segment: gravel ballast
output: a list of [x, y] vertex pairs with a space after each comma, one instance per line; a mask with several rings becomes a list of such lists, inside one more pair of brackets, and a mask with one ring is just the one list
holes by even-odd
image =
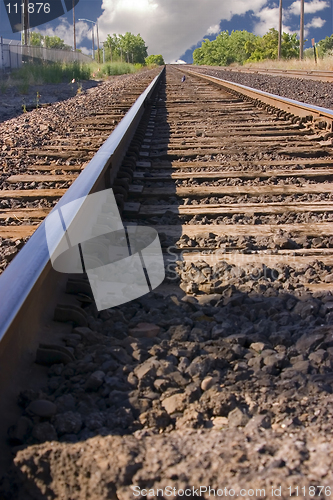
[[[210, 295], [176, 297], [152, 293], [126, 305], [96, 314], [93, 305], [86, 308], [87, 327], [73, 327], [72, 333], [62, 336], [71, 355], [66, 364], [51, 364], [47, 386], [42, 391], [24, 390], [18, 398], [23, 414], [8, 433], [15, 452], [15, 467], [3, 479], [0, 490], [5, 499], [36, 499], [67, 498], [76, 499], [133, 498], [133, 486], [156, 488], [174, 487], [178, 489], [206, 485], [237, 489], [283, 487], [281, 498], [289, 498], [289, 488], [324, 485], [330, 488], [333, 461], [332, 446], [327, 437], [332, 431], [331, 413], [333, 409], [333, 297], [328, 293], [309, 294], [301, 286], [297, 292], [271, 286], [270, 280], [252, 275], [252, 290], [241, 292], [232, 285], [225, 286], [222, 292]], [[281, 269], [279, 282], [283, 283], [283, 274], [291, 270]], [[318, 494], [317, 498], [332, 498], [328, 495]]]

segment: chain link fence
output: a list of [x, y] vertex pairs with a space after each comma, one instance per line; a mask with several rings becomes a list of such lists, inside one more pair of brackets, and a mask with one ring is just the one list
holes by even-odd
[[1, 36], [0, 41], [0, 69], [5, 70], [9, 70], [18, 68], [22, 66], [23, 62], [28, 61], [32, 62], [35, 60], [41, 61], [62, 62], [73, 62], [75, 61], [85, 63], [91, 63], [91, 57], [82, 53], [57, 49], [48, 49], [43, 47], [27, 46], [22, 45], [16, 41], [12, 40], [3, 40]]

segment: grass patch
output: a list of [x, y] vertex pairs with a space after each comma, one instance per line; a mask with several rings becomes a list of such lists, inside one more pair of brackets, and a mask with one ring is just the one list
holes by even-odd
[[12, 79], [21, 82], [26, 82], [30, 85], [50, 83], [61, 83], [70, 81], [74, 78], [77, 80], [86, 80], [90, 79], [92, 71], [89, 65], [76, 62], [68, 63], [55, 62], [53, 63], [40, 63], [34, 64], [26, 63], [20, 68], [12, 72]]
[[[142, 64], [129, 64], [124, 62], [118, 61], [101, 64], [92, 61], [90, 64], [75, 62], [64, 63], [60, 62], [44, 62], [24, 63], [22, 67], [11, 72], [7, 79], [0, 79], [0, 93], [4, 94], [9, 88], [16, 87], [18, 92], [23, 95], [28, 94], [30, 85], [36, 85], [66, 83], [72, 83], [73, 93], [82, 94], [82, 86], [81, 82], [85, 80], [106, 79], [110, 76], [115, 75], [121, 75], [129, 73], [134, 73], [142, 69]], [[77, 89], [73, 87], [77, 84]]]
[[259, 62], [253, 62], [245, 64], [242, 66], [235, 65], [231, 65], [231, 67], [243, 67], [249, 69], [267, 69], [296, 70], [305, 70], [309, 71], [313, 70], [332, 71], [333, 69], [333, 56], [328, 56], [323, 58], [318, 59], [317, 64], [315, 64], [314, 57], [307, 57], [301, 61], [299, 59], [281, 60], [266, 60]]
[[100, 72], [101, 76], [105, 76], [120, 75], [125, 74], [134, 73], [143, 67], [140, 65], [134, 65], [129, 63], [121, 62], [109, 62], [111, 63], [106, 63], [100, 67]]
[[[9, 86], [16, 86], [20, 94], [27, 94], [30, 85], [69, 83], [74, 79], [77, 83], [84, 80], [97, 79], [103, 79], [113, 75], [119, 75], [123, 74], [134, 73], [142, 69], [142, 65], [138, 64], [133, 65], [128, 63], [118, 62], [99, 64], [92, 62], [90, 64], [74, 62], [68, 63], [55, 62], [53, 63], [26, 63], [20, 68], [12, 72], [8, 82], [0, 81], [0, 92], [4, 93]], [[77, 89], [79, 94], [82, 90], [82, 87]]]

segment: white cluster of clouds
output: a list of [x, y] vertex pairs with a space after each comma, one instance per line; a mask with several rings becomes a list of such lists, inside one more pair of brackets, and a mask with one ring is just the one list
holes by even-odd
[[[278, 0], [275, 6], [269, 6], [268, 0], [233, 0], [233, 2], [227, 2], [220, 0], [103, 0], [102, 5], [103, 13], [99, 19], [100, 30], [103, 38], [109, 33], [123, 33], [127, 31], [141, 34], [148, 46], [149, 53], [162, 54], [167, 62], [174, 62], [183, 53], [206, 35], [218, 34], [220, 30], [219, 23], [222, 20], [230, 21], [235, 14], [242, 15], [251, 10], [254, 19], [258, 19], [254, 27], [254, 32], [259, 35], [263, 35], [272, 27], [278, 28]], [[295, 0], [288, 8], [284, 8], [283, 31], [292, 32], [290, 25], [300, 13], [300, 0]], [[305, 3], [305, 14], [315, 14], [322, 11], [330, 6], [328, 0], [310, 0]], [[321, 28], [326, 20], [316, 15], [305, 27], [305, 37], [311, 28]]]
[[[254, 32], [259, 35], [263, 35], [272, 27], [278, 30], [279, 10], [278, 6], [271, 8], [265, 6], [256, 16], [259, 20], [255, 25]], [[300, 15], [301, 4], [300, 0], [296, 0], [287, 8], [283, 8], [283, 31], [290, 33], [294, 31], [290, 28], [290, 23], [295, 20], [295, 16], [299, 17]], [[304, 10], [305, 14], [315, 14], [331, 6], [327, 0], [312, 0], [304, 3]], [[309, 33], [311, 28], [322, 28], [326, 22], [326, 20], [319, 17], [314, 17], [311, 21], [306, 24], [304, 28], [304, 32], [305, 38]]]
[[[322, 10], [328, 7], [329, 7], [329, 3], [327, 1], [323, 0], [313, 0], [309, 2], [304, 2], [304, 10], [305, 14], [313, 14]], [[300, 0], [297, 0], [292, 3], [287, 12], [291, 14], [298, 15], [300, 14], [300, 8], [301, 4]]]
[[220, 31], [220, 26], [221, 25], [217, 24], [213, 26], [211, 26], [209, 27], [206, 33], [206, 35], [211, 35], [218, 34]]
[[310, 22], [305, 25], [305, 34], [306, 36], [310, 28], [322, 28], [324, 25], [326, 21], [319, 17], [314, 17]]
[[220, 0], [103, 0], [102, 5], [103, 13], [99, 19], [99, 23], [102, 40], [109, 33], [122, 33], [129, 31], [135, 34], [139, 33], [147, 43], [149, 54], [162, 54], [167, 62], [175, 61], [188, 49], [199, 41], [207, 34], [215, 34], [219, 32], [219, 20], [229, 20], [236, 14], [242, 15], [251, 8], [257, 15], [265, 5], [268, 0], [252, 0], [250, 6], [248, 0], [235, 0], [231, 2]]
[[[279, 17], [279, 8], [277, 7], [272, 8], [264, 7], [256, 16], [258, 19], [254, 27], [254, 34], [262, 36], [271, 28], [278, 29]], [[283, 31], [286, 31], [285, 26]]]

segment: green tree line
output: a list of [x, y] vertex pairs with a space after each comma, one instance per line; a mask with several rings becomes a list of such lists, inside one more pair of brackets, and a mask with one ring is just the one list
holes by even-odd
[[[217, 65], [226, 66], [235, 63], [243, 64], [249, 62], [262, 61], [266, 59], [274, 60], [278, 58], [278, 31], [272, 28], [262, 37], [246, 31], [232, 31], [229, 35], [229, 31], [223, 31], [212, 41], [205, 39], [200, 47], [194, 50], [193, 55], [194, 64], [203, 65]], [[296, 34], [283, 33], [281, 41], [281, 58], [288, 59], [299, 57], [299, 41]], [[333, 51], [333, 35], [318, 42], [318, 48], [319, 56], [322, 56]]]
[[152, 55], [148, 56], [147, 50], [148, 48], [140, 34], [135, 35], [127, 31], [124, 35], [120, 34], [107, 35], [107, 38], [103, 45], [105, 52], [105, 57], [106, 61], [124, 61], [129, 63], [146, 65], [144, 64], [151, 64], [164, 65], [164, 61], [162, 55]]
[[29, 42], [31, 46], [43, 47], [51, 49], [71, 50], [73, 48], [63, 42], [65, 41], [57, 36], [45, 36], [38, 32], [30, 32]]
[[130, 63], [134, 63], [145, 64], [145, 59], [148, 55], [145, 43], [140, 34], [136, 35], [126, 31], [125, 35], [109, 34], [104, 44], [104, 46], [106, 53], [106, 59], [111, 61], [118, 60], [124, 61]]
[[[105, 59], [112, 62], [119, 61], [136, 64], [148, 64], [163, 65], [165, 64], [162, 55], [148, 55], [146, 43], [139, 34], [134, 36], [131, 32], [126, 32], [125, 35], [109, 34], [103, 45], [105, 52]], [[45, 36], [38, 32], [31, 32], [29, 43], [33, 46], [50, 48], [55, 49], [72, 50], [72, 46], [66, 45], [62, 39], [56, 36]], [[97, 49], [95, 58], [98, 58]], [[100, 59], [101, 57], [101, 48], [100, 50]]]

